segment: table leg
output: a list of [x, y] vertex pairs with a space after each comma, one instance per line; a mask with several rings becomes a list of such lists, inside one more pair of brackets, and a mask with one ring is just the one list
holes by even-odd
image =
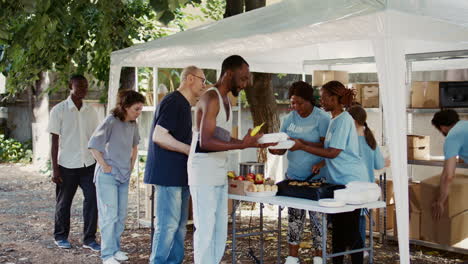
[[260, 203], [260, 239], [260, 263], [264, 264], [264, 242], [263, 225], [263, 212], [264, 204], [262, 203]]
[[281, 213], [282, 209], [281, 206], [278, 206], [278, 233], [277, 250], [277, 264], [280, 264], [281, 262], [281, 231], [282, 227], [281, 222]]
[[327, 262], [327, 256], [326, 252], [327, 248], [327, 242], [326, 244], [327, 238], [327, 214], [323, 213], [322, 213], [322, 260], [323, 262], [321, 263], [326, 264]]
[[236, 262], [236, 212], [238, 205], [240, 202], [241, 201], [233, 200], [233, 206], [231, 214], [232, 222], [232, 263], [235, 264]]
[[[372, 209], [369, 209], [369, 217], [370, 221], [369, 228], [370, 232], [369, 241], [370, 245], [369, 256], [369, 264], [373, 264], [374, 250], [373, 245], [374, 241], [373, 243], [372, 224], [373, 219], [372, 214]], [[364, 245], [365, 247], [365, 242]]]

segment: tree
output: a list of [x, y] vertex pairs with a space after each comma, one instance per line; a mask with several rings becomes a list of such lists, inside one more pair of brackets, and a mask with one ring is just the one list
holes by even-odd
[[[275, 99], [273, 88], [271, 85], [271, 73], [260, 73], [252, 72], [252, 78], [253, 84], [245, 89], [246, 97], [249, 104], [253, 120], [254, 126], [259, 125], [265, 121], [263, 131], [267, 133], [275, 132], [279, 131], [280, 126], [280, 122], [277, 110], [276, 97]], [[246, 12], [257, 8], [264, 7], [267, 1], [263, 0], [226, 0], [226, 10], [224, 16], [227, 17], [239, 14], [244, 12], [244, 7]], [[258, 154], [258, 158], [260, 162], [266, 162], [266, 150], [262, 149]]]

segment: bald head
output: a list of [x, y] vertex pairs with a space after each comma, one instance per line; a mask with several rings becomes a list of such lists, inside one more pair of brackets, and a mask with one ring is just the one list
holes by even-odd
[[199, 68], [193, 65], [192, 65], [184, 68], [181, 74], [181, 79], [182, 81], [186, 81], [188, 76], [191, 75], [197, 76], [200, 77], [202, 76], [202, 70]]

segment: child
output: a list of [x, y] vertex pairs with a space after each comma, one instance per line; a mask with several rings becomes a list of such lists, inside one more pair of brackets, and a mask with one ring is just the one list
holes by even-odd
[[[378, 145], [372, 132], [367, 125], [366, 121], [367, 117], [366, 111], [361, 106], [357, 105], [352, 105], [348, 110], [349, 114], [351, 115], [354, 120], [358, 136], [358, 140], [360, 152], [361, 157], [366, 166], [367, 174], [367, 181], [375, 183], [374, 170], [379, 170], [385, 167], [389, 166], [389, 160], [385, 161]], [[364, 210], [360, 217], [360, 231], [363, 242], [366, 235], [365, 231], [366, 225], [366, 220]]]

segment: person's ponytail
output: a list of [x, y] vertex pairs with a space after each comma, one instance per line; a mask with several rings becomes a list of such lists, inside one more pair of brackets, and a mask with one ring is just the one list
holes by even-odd
[[367, 125], [366, 121], [364, 124], [365, 130], [364, 128], [364, 133], [365, 139], [367, 143], [372, 150], [375, 150], [377, 146], [377, 143], [375, 138], [372, 132]]

